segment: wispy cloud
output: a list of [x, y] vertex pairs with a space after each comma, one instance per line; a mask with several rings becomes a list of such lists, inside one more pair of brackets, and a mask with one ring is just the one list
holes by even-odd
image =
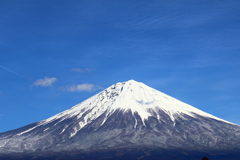
[[53, 83], [57, 81], [57, 78], [53, 77], [54, 78], [44, 77], [46, 78], [36, 80], [33, 84], [33, 86], [42, 86], [43, 87], [52, 86]]
[[77, 72], [88, 72], [93, 70], [89, 68], [80, 69], [82, 68], [73, 68], [72, 71]]
[[59, 89], [64, 91], [73, 92], [78, 92], [85, 91], [90, 92], [94, 91], [98, 89], [102, 89], [102, 87], [92, 84], [86, 83], [84, 84], [75, 84], [67, 86], [61, 87]]
[[7, 68], [0, 65], [0, 69], [1, 68], [5, 70], [14, 74], [19, 75], [19, 74]]

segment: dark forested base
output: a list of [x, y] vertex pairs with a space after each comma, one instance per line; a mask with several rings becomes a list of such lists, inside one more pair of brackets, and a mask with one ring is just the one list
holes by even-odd
[[100, 160], [104, 159], [111, 160], [133, 160], [137, 159], [146, 160], [200, 160], [204, 157], [208, 157], [211, 160], [239, 160], [240, 158], [240, 153], [236, 151], [215, 151], [211, 152], [211, 153], [206, 151], [204, 152], [198, 152], [178, 150], [173, 151], [165, 150], [148, 150], [150, 149], [142, 150], [138, 150], [118, 149], [120, 150], [99, 151], [80, 153], [82, 152], [54, 153], [38, 153], [26, 155], [18, 154], [20, 155], [2, 155], [0, 156], [0, 160]]

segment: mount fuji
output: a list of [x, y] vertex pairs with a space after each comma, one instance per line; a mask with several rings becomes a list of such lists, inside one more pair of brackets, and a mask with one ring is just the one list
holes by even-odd
[[180, 159], [198, 159], [205, 154], [216, 159], [236, 159], [240, 158], [240, 126], [216, 117], [154, 89], [142, 83], [132, 80], [114, 84], [101, 92], [63, 112], [49, 118], [8, 132], [0, 133], [0, 159], [59, 159], [63, 158], [70, 159], [152, 159], [171, 159], [175, 158]]

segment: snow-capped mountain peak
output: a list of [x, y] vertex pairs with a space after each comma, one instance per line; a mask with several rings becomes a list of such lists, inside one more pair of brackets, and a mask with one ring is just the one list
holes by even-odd
[[[160, 110], [162, 112], [168, 115], [172, 122], [179, 118], [184, 119], [185, 114], [194, 118], [198, 115], [205, 117], [214, 119], [225, 122], [230, 123], [200, 110], [163, 93], [134, 80], [130, 80], [125, 82], [120, 82], [113, 85], [92, 97], [75, 106], [70, 109], [56, 115], [48, 119], [41, 121], [39, 125], [47, 124], [57, 119], [61, 119], [58, 123], [64, 120], [68, 119], [72, 117], [77, 117], [79, 120], [79, 125], [70, 136], [73, 136], [80, 130], [85, 126], [101, 116], [105, 116], [100, 126], [102, 126], [106, 121], [114, 112], [118, 111], [127, 112], [131, 112], [135, 119], [136, 123], [140, 123], [135, 116], [135, 113], [139, 115], [141, 119], [141, 124], [146, 125], [144, 121], [151, 117], [155, 117], [160, 121], [162, 117], [158, 114]], [[32, 130], [38, 126], [32, 128], [19, 134], [20, 135]], [[63, 133], [65, 129], [63, 129], [61, 133]]]
[[85, 150], [106, 149], [110, 148], [115, 149], [120, 147], [129, 148], [142, 146], [143, 147], [177, 148], [191, 150], [192, 148], [202, 150], [206, 150], [206, 146], [210, 149], [230, 149], [240, 148], [239, 137], [240, 130], [239, 126], [223, 120], [200, 110], [152, 88], [142, 83], [130, 79], [129, 81], [116, 83], [97, 94], [65, 111], [42, 121], [11, 131], [0, 134], [0, 153], [26, 151], [50, 151], [58, 152], [72, 150], [77, 150], [81, 151]]
[[121, 83], [117, 83], [117, 84], [110, 87], [106, 90], [110, 90], [115, 89], [114, 93], [118, 96], [111, 107], [112, 109], [116, 109], [125, 110], [123, 111], [131, 110], [133, 114], [135, 111], [139, 114], [143, 121], [149, 117], [149, 116], [153, 116], [152, 111], [156, 112], [157, 114], [158, 110], [162, 110], [167, 114], [169, 115], [172, 121], [174, 121], [177, 116], [182, 116], [180, 115], [185, 114], [194, 117], [196, 114], [211, 118], [212, 118], [226, 122], [228, 122], [223, 120], [202, 111], [194, 107], [180, 101], [174, 98], [154, 89], [142, 83], [138, 82], [134, 80], [129, 80], [129, 81]]

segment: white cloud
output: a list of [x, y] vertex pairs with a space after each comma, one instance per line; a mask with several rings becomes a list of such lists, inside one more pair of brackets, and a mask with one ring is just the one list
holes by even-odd
[[79, 68], [73, 68], [72, 71], [77, 72], [88, 72], [93, 70], [89, 68], [87, 68], [83, 69]]
[[60, 87], [60, 89], [66, 91], [71, 92], [82, 91], [86, 91], [91, 92], [98, 89], [102, 89], [102, 87], [92, 84], [86, 83], [84, 84], [75, 84], [63, 87]]
[[53, 83], [57, 81], [57, 78], [53, 77], [54, 78], [45, 77], [44, 79], [40, 79], [36, 80], [33, 84], [35, 86], [42, 86], [43, 87], [52, 86]]
[[77, 72], [81, 72], [84, 71], [80, 68], [73, 68], [72, 71]]

